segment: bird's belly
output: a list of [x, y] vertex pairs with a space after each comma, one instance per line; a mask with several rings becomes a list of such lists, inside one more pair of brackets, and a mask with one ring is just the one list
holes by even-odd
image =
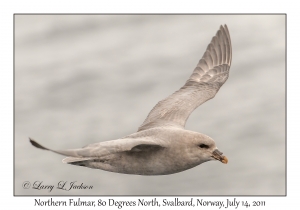
[[152, 151], [150, 152], [125, 152], [117, 154], [108, 155], [97, 160], [89, 161], [87, 167], [95, 168], [113, 172], [129, 174], [148, 175], [165, 175], [180, 172], [188, 169], [194, 167], [200, 163], [195, 163], [182, 157], [178, 158], [176, 155], [166, 151], [158, 151], [154, 152]]

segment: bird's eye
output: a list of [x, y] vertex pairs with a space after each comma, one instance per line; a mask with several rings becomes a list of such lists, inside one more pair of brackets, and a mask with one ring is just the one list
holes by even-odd
[[199, 147], [202, 148], [208, 149], [210, 147], [208, 145], [204, 144], [200, 144]]

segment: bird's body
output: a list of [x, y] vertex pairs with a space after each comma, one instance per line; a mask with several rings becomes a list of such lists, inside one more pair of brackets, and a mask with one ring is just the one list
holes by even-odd
[[227, 79], [231, 62], [231, 44], [228, 30], [226, 24], [225, 27], [221, 26], [217, 34], [212, 40], [202, 58], [199, 62], [193, 73], [185, 85], [173, 94], [160, 102], [153, 108], [144, 122], [139, 128], [137, 132], [120, 139], [95, 143], [79, 149], [59, 150], [53, 150], [45, 147], [30, 139], [31, 143], [36, 147], [42, 149], [49, 150], [56, 153], [67, 156], [63, 161], [65, 163], [99, 169], [113, 172], [129, 174], [150, 175], [162, 175], [180, 172], [196, 166], [204, 162], [215, 159], [227, 164], [227, 160], [217, 148], [213, 139], [203, 134], [184, 129], [186, 121], [193, 110], [206, 101], [214, 97], [217, 92]]
[[[143, 175], [158, 175], [176, 173], [193, 167], [202, 162], [198, 153], [193, 153], [191, 150], [197, 147], [190, 147], [187, 145], [192, 144], [196, 145], [198, 144], [191, 139], [201, 138], [206, 139], [204, 135], [194, 132], [171, 127], [164, 127], [160, 128], [154, 128], [132, 134], [122, 139], [102, 142], [87, 146], [93, 150], [93, 154], [87, 154], [88, 157], [94, 156], [97, 158], [74, 163], [92, 168], [96, 168], [121, 173], [131, 174], [131, 173]], [[69, 161], [73, 159], [70, 157]]]

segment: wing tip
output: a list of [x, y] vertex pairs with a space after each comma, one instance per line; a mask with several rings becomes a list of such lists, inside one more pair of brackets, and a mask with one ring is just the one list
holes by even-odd
[[217, 33], [217, 35], [219, 31], [223, 32], [223, 37], [224, 37], [226, 42], [227, 42], [229, 47], [228, 58], [226, 56], [226, 59], [228, 63], [229, 66], [231, 66], [232, 56], [232, 48], [230, 35], [229, 30], [227, 24], [224, 24], [224, 26], [222, 25], [221, 24], [220, 29]]
[[37, 148], [45, 150], [50, 150], [40, 144], [36, 142], [36, 141], [29, 137], [29, 140], [32, 145]]
[[226, 31], [229, 31], [228, 28], [227, 24], [223, 24], [225, 25], [220, 25], [220, 29], [222, 29]]

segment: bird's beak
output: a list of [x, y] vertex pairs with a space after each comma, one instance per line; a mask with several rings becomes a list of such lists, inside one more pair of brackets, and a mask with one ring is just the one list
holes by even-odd
[[212, 157], [216, 159], [217, 160], [221, 161], [222, 163], [227, 164], [228, 162], [228, 161], [227, 157], [222, 155], [224, 153], [221, 152], [217, 149], [215, 149], [212, 154]]

